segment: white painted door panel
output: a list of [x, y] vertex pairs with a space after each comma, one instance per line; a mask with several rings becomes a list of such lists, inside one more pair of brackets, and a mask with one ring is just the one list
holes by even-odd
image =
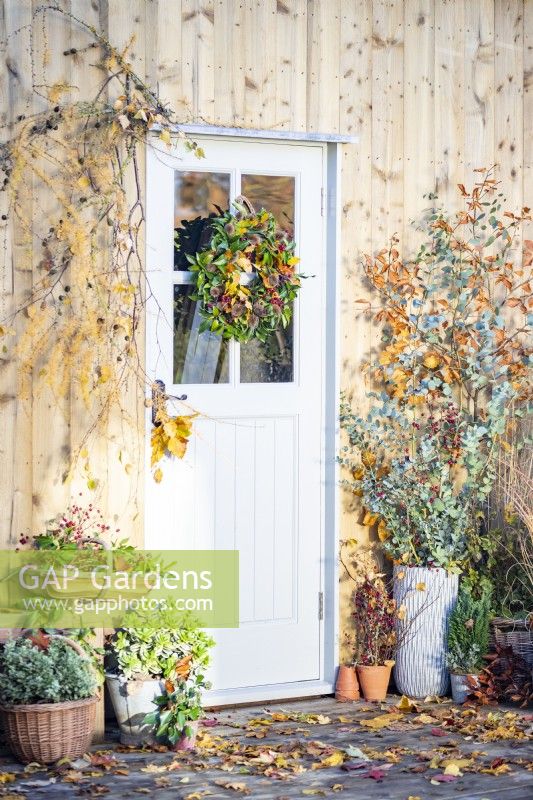
[[[163, 465], [164, 477], [160, 485], [147, 478], [146, 546], [171, 549], [238, 549], [240, 556], [240, 628], [213, 631], [217, 643], [211, 677], [215, 691], [321, 679], [321, 627], [318, 615], [323, 539], [323, 491], [324, 253], [321, 193], [323, 182], [323, 150], [321, 146], [209, 140], [202, 142], [207, 158], [200, 161], [190, 154], [176, 156], [162, 151], [148, 154], [148, 194], [147, 265], [151, 297], [147, 311], [147, 361], [150, 378], [164, 380], [167, 392], [179, 396], [187, 393], [187, 402], [201, 413], [184, 461], [167, 459]], [[227, 381], [196, 383], [190, 381], [212, 380], [221, 348], [217, 342], [196, 340], [193, 333], [199, 314], [190, 310], [186, 347], [173, 334], [174, 299], [183, 291], [183, 277], [174, 269], [173, 232], [175, 222], [174, 195], [177, 179], [184, 185], [203, 172], [218, 175], [232, 198], [241, 192], [241, 181], [254, 188], [255, 176], [287, 176], [275, 182], [275, 186], [294, 186], [294, 231], [302, 271], [310, 277], [304, 281], [294, 312], [292, 355], [292, 381], [243, 382], [262, 370], [290, 370], [282, 360], [264, 363], [264, 351], [241, 358], [238, 345], [231, 341], [223, 370]], [[176, 367], [176, 352], [184, 352], [181, 373]]]

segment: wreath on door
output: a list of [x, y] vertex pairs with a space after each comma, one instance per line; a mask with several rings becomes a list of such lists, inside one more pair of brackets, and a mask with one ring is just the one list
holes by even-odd
[[279, 225], [273, 214], [263, 209], [257, 212], [246, 198], [242, 196], [233, 201], [234, 209], [209, 218], [208, 225], [203, 231], [201, 239], [209, 241], [193, 255], [187, 255], [191, 271], [196, 273], [196, 286], [193, 298], [200, 302], [200, 312], [203, 318], [199, 331], [210, 331], [228, 339], [232, 338], [242, 343], [254, 338], [264, 342], [274, 332], [289, 325], [302, 276], [295, 271], [299, 260], [295, 255], [295, 243]]

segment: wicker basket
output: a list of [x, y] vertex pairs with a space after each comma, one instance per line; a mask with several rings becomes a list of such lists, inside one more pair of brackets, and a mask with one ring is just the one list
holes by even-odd
[[[85, 699], [56, 703], [0, 706], [6, 742], [17, 759], [24, 763], [36, 762], [46, 764], [55, 762], [62, 758], [76, 758], [82, 756], [90, 746], [94, 730], [96, 714], [96, 707], [99, 697], [96, 695]], [[65, 637], [59, 636], [79, 654], [87, 657], [85, 651], [75, 642]]]
[[491, 622], [491, 645], [496, 644], [503, 646], [511, 646], [514, 653], [522, 656], [531, 668], [533, 668], [533, 637], [532, 618], [530, 614], [526, 619], [512, 619], [501, 617], [494, 618]]

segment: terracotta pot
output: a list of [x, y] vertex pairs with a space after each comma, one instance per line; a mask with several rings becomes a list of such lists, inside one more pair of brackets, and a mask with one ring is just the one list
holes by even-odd
[[391, 666], [357, 666], [357, 673], [361, 689], [364, 697], [366, 701], [382, 701], [386, 699], [391, 673]]
[[360, 699], [359, 687], [356, 672], [354, 667], [346, 666], [340, 666], [339, 669], [335, 689], [335, 698], [339, 701], [351, 701]]

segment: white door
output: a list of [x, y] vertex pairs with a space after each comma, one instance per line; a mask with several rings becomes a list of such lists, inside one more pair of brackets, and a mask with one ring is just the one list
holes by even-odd
[[[323, 146], [205, 138], [201, 143], [207, 158], [200, 160], [181, 149], [170, 155], [163, 146], [147, 155], [147, 264], [150, 298], [147, 311], [147, 363], [150, 378], [162, 380], [169, 395], [187, 395], [187, 403], [203, 415], [197, 423], [184, 461], [169, 458], [163, 466], [164, 477], [160, 485], [147, 478], [146, 547], [172, 549], [238, 549], [240, 556], [240, 628], [212, 631], [217, 643], [211, 677], [215, 691], [238, 690], [268, 687], [271, 695], [287, 696], [291, 684], [321, 680], [322, 674], [320, 605], [323, 557], [324, 411], [324, 229], [321, 201], [325, 165]], [[302, 285], [291, 326], [264, 345], [256, 341], [240, 346], [208, 333], [197, 334], [201, 319], [190, 297], [193, 277], [174, 246], [174, 231], [184, 219], [204, 218], [218, 206], [225, 210], [239, 193], [248, 197], [257, 209], [272, 210], [287, 229], [294, 232], [302, 272], [309, 276]]]

